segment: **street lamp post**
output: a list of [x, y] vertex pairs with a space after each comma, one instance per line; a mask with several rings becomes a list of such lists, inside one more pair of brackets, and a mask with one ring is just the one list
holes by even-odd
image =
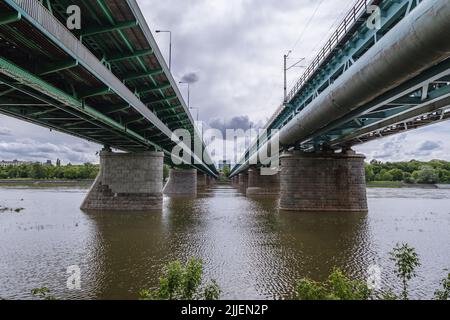
[[188, 91], [188, 108], [190, 108], [190, 83], [188, 82], [180, 81], [179, 84], [182, 84], [187, 85]]
[[168, 33], [169, 35], [169, 71], [171, 71], [172, 55], [172, 32], [168, 30], [157, 30], [154, 32], [159, 33]]
[[284, 100], [284, 104], [287, 104], [287, 71], [295, 67], [304, 68], [304, 66], [298, 66], [299, 63], [305, 60], [305, 58], [301, 58], [300, 60], [288, 67], [287, 61], [292, 51], [289, 51], [288, 53], [284, 55]]
[[197, 114], [197, 119], [196, 117], [197, 124], [199, 121], [199, 108], [197, 107], [191, 107], [188, 109], [193, 110], [195, 109]]

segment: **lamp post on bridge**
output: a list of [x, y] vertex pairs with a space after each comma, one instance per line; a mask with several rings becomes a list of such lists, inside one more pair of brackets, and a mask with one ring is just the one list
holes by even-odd
[[169, 35], [169, 71], [171, 71], [172, 53], [172, 32], [169, 30], [157, 30], [154, 32], [159, 33], [168, 33]]
[[190, 84], [189, 82], [181, 81], [180, 80], [179, 84], [187, 85], [188, 91], [188, 107], [190, 110]]
[[303, 61], [305, 60], [305, 58], [301, 58], [300, 60], [288, 67], [287, 60], [288, 60], [290, 55], [292, 52], [292, 50], [291, 50], [286, 54], [284, 56], [284, 101], [283, 99], [284, 104], [287, 104], [287, 71], [295, 67], [302, 68], [306, 68], [303, 66], [299, 66], [298, 64]]

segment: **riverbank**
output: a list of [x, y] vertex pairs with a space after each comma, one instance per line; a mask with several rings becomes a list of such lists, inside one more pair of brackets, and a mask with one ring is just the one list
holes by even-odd
[[402, 182], [388, 181], [375, 181], [371, 182], [368, 182], [367, 185], [368, 188], [410, 188], [431, 189], [450, 189], [450, 185], [448, 184], [410, 184]]
[[23, 179], [0, 179], [0, 186], [31, 186], [40, 187], [53, 186], [51, 187], [58, 186], [68, 186], [66, 187], [75, 186], [84, 186], [88, 187], [93, 184], [94, 180], [45, 180]]

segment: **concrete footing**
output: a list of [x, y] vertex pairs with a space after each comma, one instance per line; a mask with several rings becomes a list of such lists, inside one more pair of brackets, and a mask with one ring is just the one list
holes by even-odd
[[216, 179], [210, 176], [207, 176], [207, 183], [208, 187], [213, 187], [216, 183]]
[[197, 188], [200, 189], [204, 189], [208, 187], [209, 177], [205, 174], [202, 172], [197, 172]]
[[241, 172], [243, 173], [239, 173], [238, 177], [239, 181], [239, 188], [242, 192], [246, 193], [246, 191], [248, 187], [248, 172]]
[[163, 193], [167, 195], [176, 196], [197, 196], [197, 169], [171, 169], [169, 173], [169, 178], [164, 188]]
[[276, 196], [280, 194], [280, 174], [270, 175], [261, 175], [260, 169], [254, 168], [250, 168], [248, 171], [248, 186], [246, 192], [247, 196], [259, 196], [272, 195]]
[[81, 210], [110, 211], [146, 211], [158, 209], [162, 209], [163, 164], [163, 153], [157, 152], [127, 153], [115, 153], [108, 151], [102, 151], [100, 154], [100, 172], [81, 206]]
[[368, 211], [364, 164], [365, 157], [352, 151], [338, 154], [322, 153], [315, 153], [309, 154], [295, 151], [283, 154], [280, 158], [281, 168], [280, 183], [281, 187], [280, 204], [280, 210], [286, 210], [316, 212], [364, 212]]

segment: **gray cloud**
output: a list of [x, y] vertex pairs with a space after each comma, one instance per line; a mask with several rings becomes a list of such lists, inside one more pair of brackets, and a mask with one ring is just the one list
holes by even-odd
[[431, 141], [426, 141], [422, 143], [417, 150], [418, 151], [425, 151], [425, 152], [429, 151], [433, 151], [441, 148], [441, 144], [437, 142]]
[[70, 162], [73, 163], [97, 162], [97, 158], [94, 151], [92, 150], [92, 146], [84, 143], [79, 143], [71, 145], [69, 144], [55, 144], [46, 142], [42, 143], [32, 139], [21, 139], [11, 142], [0, 141], [0, 156], [1, 160], [12, 160], [14, 159], [32, 161], [38, 161], [42, 162], [48, 160], [56, 161], [57, 157], [66, 163]]
[[198, 74], [192, 72], [184, 75], [181, 79], [182, 82], [185, 82], [191, 84], [198, 82], [200, 78], [199, 78]]
[[8, 128], [4, 127], [0, 127], [0, 136], [10, 136], [11, 134], [11, 130]]
[[255, 129], [257, 130], [263, 128], [263, 124], [260, 120], [258, 123], [251, 122], [249, 116], [237, 116], [228, 120], [214, 119], [209, 123], [210, 127], [221, 131], [224, 137], [226, 136], [226, 130], [232, 130], [241, 129], [245, 131], [251, 129]]

